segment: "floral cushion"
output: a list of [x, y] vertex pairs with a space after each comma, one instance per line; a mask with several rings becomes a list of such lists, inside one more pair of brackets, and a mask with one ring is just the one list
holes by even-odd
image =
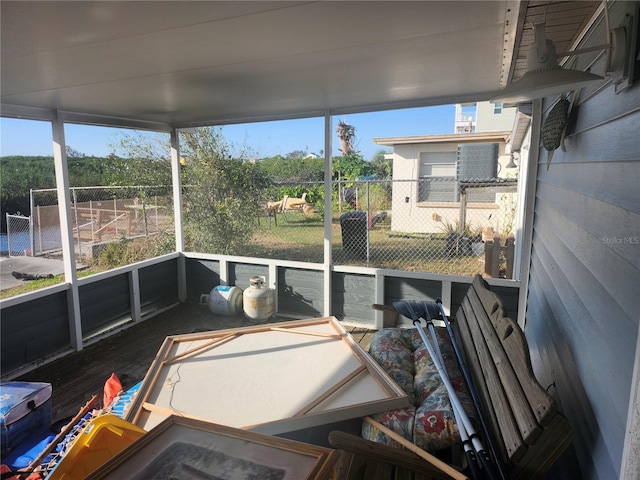
[[[446, 388], [424, 344], [420, 335], [416, 329], [387, 328], [379, 331], [372, 337], [369, 350], [371, 355], [389, 374], [408, 395], [411, 405], [405, 408], [376, 414], [373, 418], [423, 449], [433, 451], [449, 447], [459, 442], [460, 438]], [[462, 405], [473, 423], [476, 423], [476, 414], [446, 328], [435, 328], [446, 371]], [[390, 445], [398, 445], [392, 439], [368, 423], [363, 423], [362, 436], [367, 439]]]

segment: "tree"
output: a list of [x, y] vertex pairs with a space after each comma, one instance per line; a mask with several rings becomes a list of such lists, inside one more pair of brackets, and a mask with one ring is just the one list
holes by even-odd
[[389, 152], [383, 149], [376, 151], [371, 162], [372, 169], [377, 176], [381, 178], [391, 178], [392, 174], [392, 160], [385, 158], [385, 157]]
[[86, 155], [76, 150], [72, 147], [68, 145], [66, 147], [66, 152], [67, 158], [72, 158], [70, 157], [77, 158], [82, 158]]
[[[258, 163], [244, 158], [232, 158], [220, 127], [200, 127], [193, 133], [180, 133], [181, 167], [181, 173], [183, 186], [185, 239], [187, 249], [200, 252], [230, 254], [241, 254], [250, 240], [265, 190], [271, 182]], [[171, 175], [168, 136], [156, 136], [136, 132], [122, 137], [117, 151], [124, 156], [114, 158], [110, 179], [113, 185], [171, 185]]]
[[360, 154], [354, 153], [348, 155], [344, 155], [339, 157], [334, 157], [332, 167], [333, 165], [333, 174], [339, 180], [343, 179], [352, 180], [356, 180], [362, 176], [368, 175], [372, 173], [372, 167], [370, 163], [365, 161]]
[[353, 148], [353, 144], [355, 139], [355, 127], [351, 125], [346, 124], [342, 119], [338, 124], [337, 131], [336, 131], [341, 143], [341, 151], [344, 156], [350, 155], [356, 153]]
[[181, 149], [183, 156], [188, 159], [182, 169], [184, 186], [185, 212], [185, 235], [190, 249], [205, 252], [229, 254], [241, 254], [251, 238], [256, 219], [259, 214], [264, 193], [271, 183], [269, 179], [264, 173], [259, 163], [240, 158], [232, 158], [220, 128], [205, 127], [197, 129], [195, 133], [181, 134]]
[[307, 154], [307, 152], [302, 150], [295, 150], [293, 151], [288, 153], [285, 158], [290, 159], [299, 159], [304, 158]]
[[158, 134], [133, 131], [129, 133], [119, 133], [117, 138], [118, 143], [110, 145], [116, 154], [110, 157], [104, 172], [103, 185], [129, 186], [144, 185], [171, 185], [171, 166], [169, 156], [169, 149], [168, 138], [166, 134]]

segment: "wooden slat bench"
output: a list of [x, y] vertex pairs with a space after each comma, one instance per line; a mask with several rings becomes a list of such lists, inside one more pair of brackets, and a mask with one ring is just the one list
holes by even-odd
[[[572, 432], [568, 422], [558, 410], [555, 401], [538, 382], [533, 373], [527, 342], [521, 329], [509, 316], [501, 300], [478, 274], [472, 283], [455, 315], [450, 319], [457, 344], [462, 352], [476, 391], [479, 405], [490, 436], [506, 476], [511, 480], [532, 479], [537, 478], [551, 466], [571, 443]], [[354, 442], [335, 444], [336, 448], [346, 449], [354, 456], [362, 455], [362, 449], [368, 449], [369, 453], [376, 452], [378, 462], [392, 462], [362, 438], [362, 444], [358, 446]], [[398, 478], [392, 475], [386, 476], [377, 474], [376, 478]], [[344, 478], [353, 478], [350, 471]], [[392, 454], [386, 447], [385, 454]], [[403, 460], [409, 452], [403, 452]], [[362, 464], [354, 461], [354, 467]], [[433, 475], [428, 469], [423, 472]], [[485, 438], [484, 442], [487, 447], [489, 443]], [[401, 478], [419, 478], [409, 476]]]
[[570, 444], [572, 435], [569, 423], [558, 411], [555, 401], [538, 382], [533, 373], [528, 347], [523, 331], [509, 316], [500, 298], [490, 288], [478, 274], [463, 299], [462, 304], [451, 323], [458, 343], [466, 358], [466, 363], [477, 392], [483, 416], [511, 480], [536, 478], [550, 467]]

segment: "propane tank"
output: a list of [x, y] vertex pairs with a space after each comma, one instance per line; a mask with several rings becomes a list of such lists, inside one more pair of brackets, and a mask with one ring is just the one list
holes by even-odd
[[211, 312], [215, 314], [230, 316], [239, 315], [242, 311], [243, 297], [242, 290], [236, 286], [217, 286], [210, 292], [208, 300], [208, 307]]
[[243, 306], [245, 316], [250, 320], [257, 321], [269, 318], [274, 315], [274, 299], [273, 290], [267, 287], [265, 283], [267, 279], [263, 276], [254, 276], [249, 279], [250, 284], [248, 288], [243, 291]]

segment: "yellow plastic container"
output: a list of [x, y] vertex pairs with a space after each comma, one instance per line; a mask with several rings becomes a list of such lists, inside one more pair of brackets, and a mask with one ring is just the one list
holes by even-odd
[[144, 430], [114, 415], [106, 414], [95, 418], [84, 429], [56, 467], [48, 476], [46, 480], [81, 480], [146, 433]]

